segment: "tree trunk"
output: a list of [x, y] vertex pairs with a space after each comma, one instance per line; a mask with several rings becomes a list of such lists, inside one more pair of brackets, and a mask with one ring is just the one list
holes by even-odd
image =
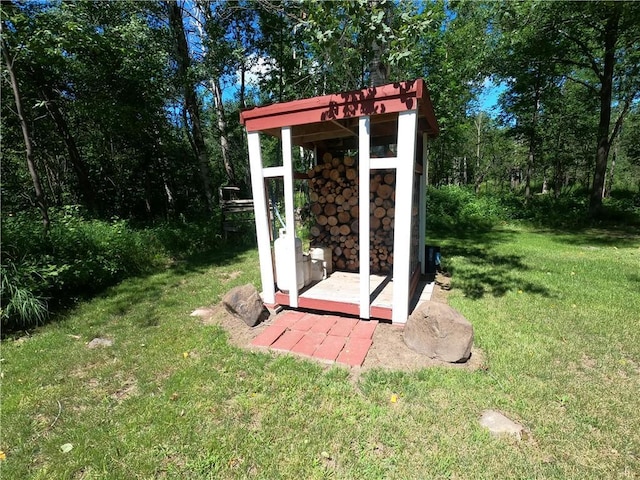
[[166, 2], [169, 13], [169, 19], [175, 42], [179, 75], [183, 84], [186, 110], [190, 121], [190, 128], [193, 141], [193, 146], [198, 162], [199, 170], [208, 210], [212, 211], [214, 203], [208, 156], [202, 128], [198, 101], [194, 82], [189, 78], [190, 56], [183, 23], [182, 8], [178, 2]]
[[215, 105], [216, 111], [218, 131], [219, 135], [223, 162], [226, 174], [230, 184], [237, 185], [237, 177], [232, 163], [231, 162], [230, 148], [227, 136], [227, 124], [226, 124], [224, 107], [222, 99], [222, 93], [220, 87], [219, 80], [213, 78], [209, 81], [214, 92]]
[[[219, 76], [212, 75], [209, 80], [210, 89], [214, 96], [214, 105], [216, 110], [217, 124], [220, 141], [223, 164], [229, 183], [233, 185], [237, 184], [237, 178], [232, 164], [230, 160], [230, 148], [227, 137], [227, 127], [221, 89]], [[214, 21], [215, 21], [211, 13], [208, 3], [202, 2], [197, 2], [197, 6], [205, 21], [212, 28]], [[196, 20], [196, 25], [200, 38], [202, 45], [207, 45], [207, 30], [204, 24]], [[206, 50], [203, 54], [203, 59], [210, 55]]]
[[[16, 107], [16, 111], [20, 122], [25, 145], [27, 166], [33, 183], [35, 195], [35, 202], [40, 211], [45, 232], [48, 232], [50, 225], [50, 221], [47, 202], [43, 192], [42, 185], [33, 160], [33, 151], [30, 133], [29, 126], [24, 115], [21, 96], [18, 83], [13, 66], [13, 60], [10, 56], [7, 43], [3, 37], [1, 43], [2, 54], [5, 61], [13, 94]], [[0, 25], [0, 36], [4, 36], [4, 21]]]
[[[373, 52], [373, 56], [369, 64], [370, 82], [370, 86], [378, 86], [387, 84], [388, 72], [388, 68], [382, 60], [385, 48], [375, 38], [371, 44], [371, 51]], [[389, 10], [385, 7], [385, 19], [384, 17], [385, 24], [389, 25]], [[378, 6], [379, 4], [378, 0], [370, 0], [371, 7]]]
[[539, 76], [537, 76], [535, 81], [534, 92], [534, 109], [532, 117], [532, 121], [529, 142], [529, 149], [525, 171], [525, 202], [529, 200], [531, 196], [531, 178], [536, 157], [537, 143], [537, 126], [539, 115], [541, 91], [540, 80]]
[[482, 111], [477, 116], [474, 123], [475, 123], [477, 136], [476, 137], [476, 170], [474, 186], [474, 190], [476, 194], [479, 193], [480, 187], [482, 180], [480, 176], [481, 144], [482, 120]]
[[65, 144], [70, 160], [78, 179], [81, 195], [85, 202], [85, 206], [91, 211], [95, 211], [95, 196], [94, 189], [89, 179], [89, 171], [87, 166], [80, 154], [73, 136], [70, 131], [68, 124], [58, 104], [54, 99], [54, 93], [50, 86], [46, 81], [42, 72], [33, 71], [33, 74], [38, 84], [38, 88], [45, 102], [45, 106]]
[[620, 6], [616, 4], [606, 22], [604, 44], [604, 69], [601, 77], [600, 100], [600, 112], [598, 130], [598, 139], [594, 174], [589, 209], [591, 216], [596, 216], [602, 208], [602, 201], [610, 144], [609, 134], [611, 118], [611, 107], [613, 80], [615, 61], [615, 46], [618, 39], [618, 28], [620, 17]]
[[463, 178], [463, 184], [465, 187], [468, 183], [468, 173], [467, 168], [468, 170], [467, 162], [467, 158], [465, 155], [463, 158], [462, 172]]
[[614, 183], [614, 179], [615, 169], [618, 151], [617, 143], [615, 144], [613, 155], [611, 164], [609, 170], [609, 176], [608, 187], [603, 190], [603, 197], [610, 197], [611, 193]]

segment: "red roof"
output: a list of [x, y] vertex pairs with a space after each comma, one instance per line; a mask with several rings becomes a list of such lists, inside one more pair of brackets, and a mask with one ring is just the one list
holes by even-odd
[[281, 127], [292, 126], [294, 143], [298, 145], [312, 145], [325, 140], [353, 136], [357, 136], [358, 117], [371, 116], [373, 136], [393, 135], [396, 130], [397, 113], [417, 109], [419, 113], [418, 130], [436, 137], [439, 130], [427, 88], [423, 79], [418, 79], [358, 90], [274, 104], [245, 110], [240, 113], [240, 120], [248, 132], [258, 131], [279, 137]]

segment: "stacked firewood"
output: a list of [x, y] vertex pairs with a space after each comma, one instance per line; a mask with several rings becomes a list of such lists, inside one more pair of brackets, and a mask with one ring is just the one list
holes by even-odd
[[[319, 246], [330, 247], [333, 253], [333, 265], [335, 270], [359, 271], [359, 178], [355, 158], [348, 156], [338, 158], [328, 153], [323, 156], [323, 161], [308, 172], [310, 191], [310, 209], [315, 218], [315, 223], [310, 229], [312, 247]], [[393, 228], [395, 212], [395, 173], [391, 171], [377, 171], [370, 179], [370, 226], [370, 266], [372, 273], [382, 273], [389, 272], [393, 263]]]

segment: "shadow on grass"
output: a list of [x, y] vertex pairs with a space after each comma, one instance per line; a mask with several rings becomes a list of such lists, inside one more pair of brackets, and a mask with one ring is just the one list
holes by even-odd
[[633, 226], [627, 226], [613, 225], [608, 227], [604, 226], [597, 227], [553, 229], [544, 229], [543, 232], [553, 236], [554, 241], [565, 244], [588, 247], [615, 247], [622, 248], [640, 246], [640, 228]]
[[[76, 297], [65, 304], [61, 304], [52, 314], [50, 321], [62, 320], [66, 315], [78, 302], [99, 299], [106, 301], [104, 313], [106, 317], [113, 315], [121, 317], [129, 314], [141, 304], [149, 304], [143, 320], [138, 324], [143, 327], [157, 326], [161, 320], [155, 310], [160, 307], [166, 308], [178, 303], [178, 297], [167, 293], [183, 286], [183, 276], [195, 273], [204, 273], [213, 267], [223, 267], [237, 263], [240, 256], [257, 247], [252, 240], [243, 241], [231, 239], [220, 241], [211, 249], [185, 257], [172, 263], [164, 268], [158, 268], [143, 274], [128, 277], [124, 281], [109, 285], [81, 297]], [[97, 319], [90, 322], [94, 327], [104, 323], [104, 319]], [[168, 276], [161, 275], [164, 271]]]
[[[522, 280], [519, 272], [526, 271], [531, 269], [523, 260], [522, 256], [514, 254], [504, 254], [496, 252], [496, 247], [501, 244], [516, 242], [516, 236], [522, 235], [516, 231], [498, 227], [490, 228], [484, 222], [475, 226], [469, 222], [462, 228], [453, 228], [446, 232], [441, 230], [428, 232], [428, 238], [434, 238], [442, 241], [441, 249], [443, 269], [451, 275], [453, 287], [460, 290], [465, 296], [474, 299], [479, 299], [487, 295], [498, 297], [504, 296], [508, 291], [517, 289], [525, 292], [550, 297], [552, 292], [544, 285]], [[461, 257], [465, 260], [460, 262], [455, 257]]]

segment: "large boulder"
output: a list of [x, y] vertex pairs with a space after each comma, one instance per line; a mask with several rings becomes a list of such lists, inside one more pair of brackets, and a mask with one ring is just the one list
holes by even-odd
[[265, 310], [263, 302], [258, 292], [254, 286], [250, 284], [246, 284], [232, 289], [226, 294], [222, 300], [224, 307], [232, 314], [242, 319], [249, 327], [253, 327], [259, 323], [263, 316]]
[[424, 302], [411, 314], [404, 328], [403, 337], [407, 346], [413, 350], [428, 357], [448, 362], [463, 362], [469, 359], [473, 342], [473, 326], [456, 310], [445, 304], [437, 302]]

